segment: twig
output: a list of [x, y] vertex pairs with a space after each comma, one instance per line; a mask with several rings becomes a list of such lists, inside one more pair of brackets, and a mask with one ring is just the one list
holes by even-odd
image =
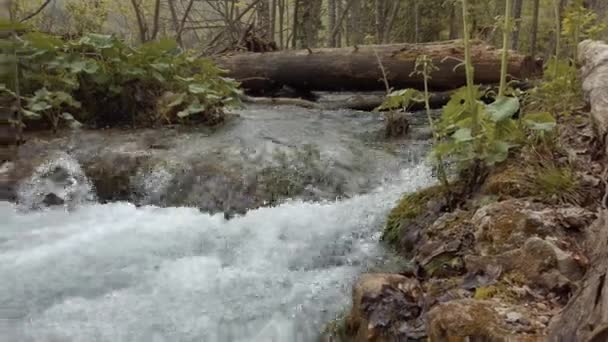
[[20, 22], [24, 22], [32, 18], [41, 12], [52, 0], [46, 0], [38, 9], [24, 18], [20, 20]]
[[381, 71], [382, 75], [382, 79], [385, 86], [387, 96], [391, 91], [387, 76], [387, 74], [382, 62], [375, 48], [372, 48], [373, 51], [378, 63], [378, 65]]

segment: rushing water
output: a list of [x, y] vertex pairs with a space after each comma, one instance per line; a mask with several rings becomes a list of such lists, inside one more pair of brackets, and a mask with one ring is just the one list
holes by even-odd
[[[237, 342], [254, 341], [299, 342], [316, 341], [324, 324], [349, 303], [353, 279], [361, 272], [382, 261], [383, 252], [378, 240], [386, 214], [402, 193], [415, 190], [432, 182], [430, 169], [423, 164], [410, 164], [396, 173], [392, 168], [374, 191], [338, 201], [310, 202], [291, 200], [277, 206], [255, 209], [227, 221], [222, 214], [210, 215], [193, 208], [137, 206], [126, 202], [96, 204], [88, 180], [75, 159], [60, 154], [57, 158], [37, 168], [31, 178], [22, 184], [20, 191], [20, 205], [0, 201], [0, 338], [1, 342], [149, 342], [180, 341]], [[36, 211], [28, 210], [43, 206], [49, 192], [55, 193], [63, 205]], [[147, 179], [155, 185], [159, 176], [153, 174]]]

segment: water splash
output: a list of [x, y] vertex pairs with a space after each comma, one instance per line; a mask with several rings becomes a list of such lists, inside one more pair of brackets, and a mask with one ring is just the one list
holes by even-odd
[[257, 209], [227, 221], [220, 215], [210, 215], [186, 208], [136, 207], [128, 203], [86, 204], [68, 213], [61, 209], [18, 214], [9, 203], [0, 203], [0, 214], [5, 220], [0, 239], [0, 332], [9, 341], [113, 341], [206, 341], [211, 342], [280, 341], [316, 341], [322, 325], [348, 303], [353, 277], [382, 258], [383, 253], [378, 241], [386, 214], [403, 192], [413, 191], [432, 182], [429, 168], [422, 164], [405, 170], [396, 178], [371, 193], [339, 201], [316, 203], [293, 201], [274, 207]]
[[20, 185], [17, 193], [18, 201], [22, 209], [40, 209], [46, 207], [59, 205], [72, 208], [76, 205], [96, 200], [91, 183], [86, 176], [79, 163], [69, 155], [65, 153], [57, 153], [36, 168], [31, 176]]

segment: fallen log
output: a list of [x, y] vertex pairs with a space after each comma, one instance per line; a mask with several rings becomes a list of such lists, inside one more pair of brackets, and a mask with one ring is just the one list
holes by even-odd
[[[229, 76], [241, 82], [243, 87], [250, 93], [269, 93], [281, 87], [286, 86], [305, 91], [343, 91], [350, 90], [359, 91], [386, 90], [379, 64], [379, 60], [386, 71], [388, 84], [394, 88], [423, 88], [423, 78], [419, 75], [413, 75], [416, 58], [421, 55], [431, 56], [438, 70], [432, 73], [430, 88], [437, 91], [454, 89], [463, 86], [466, 80], [464, 68], [459, 66], [464, 58], [464, 50], [461, 41], [449, 41], [429, 44], [401, 44], [351, 47], [347, 48], [328, 48], [309, 50], [294, 50], [264, 53], [247, 53], [223, 56], [215, 58], [218, 65], [227, 70]], [[472, 49], [472, 55], [475, 67], [475, 82], [481, 84], [494, 84], [499, 82], [500, 75], [501, 51], [480, 42], [474, 42]], [[541, 63], [528, 56], [512, 53], [509, 59], [508, 72], [512, 79], [524, 79], [540, 74], [542, 67]]]

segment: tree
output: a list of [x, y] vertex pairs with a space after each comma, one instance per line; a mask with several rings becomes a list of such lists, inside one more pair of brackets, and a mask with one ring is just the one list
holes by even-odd
[[513, 19], [515, 22], [515, 27], [512, 34], [511, 43], [511, 48], [516, 51], [519, 47], [519, 41], [521, 26], [521, 20], [523, 5], [523, 0], [515, 0], [513, 4]]
[[534, 0], [533, 4], [532, 27], [531, 32], [530, 53], [532, 56], [536, 56], [537, 50], [537, 45], [539, 25], [540, 2], [540, 0]]

